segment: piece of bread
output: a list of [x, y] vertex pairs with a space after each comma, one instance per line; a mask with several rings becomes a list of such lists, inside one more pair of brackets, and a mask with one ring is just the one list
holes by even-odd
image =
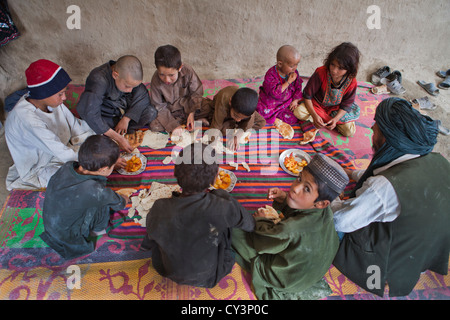
[[117, 190], [116, 193], [120, 194], [118, 195], [123, 195], [129, 198], [133, 193], [137, 192], [137, 190], [132, 188], [125, 188], [123, 189]]
[[262, 211], [263, 212], [265, 217], [268, 219], [272, 220], [274, 223], [275, 224], [279, 223], [284, 217], [282, 213], [279, 214], [272, 206], [270, 206], [267, 205], [263, 208], [258, 209], [258, 211]]
[[288, 139], [292, 139], [294, 135], [294, 131], [292, 127], [288, 124], [277, 118], [274, 123], [274, 124], [277, 130], [283, 138]]
[[306, 144], [315, 140], [316, 135], [319, 130], [317, 129], [312, 130], [308, 131], [303, 134], [303, 141], [300, 141], [301, 146], [302, 145]]
[[139, 130], [131, 134], [126, 134], [125, 136], [127, 139], [132, 148], [133, 149], [138, 148], [141, 144], [144, 138], [145, 133], [141, 130]]

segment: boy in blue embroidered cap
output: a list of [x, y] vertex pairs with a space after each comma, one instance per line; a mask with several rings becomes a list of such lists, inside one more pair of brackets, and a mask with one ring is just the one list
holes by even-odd
[[256, 296], [260, 299], [280, 300], [293, 299], [318, 299], [328, 295], [332, 292], [323, 277], [329, 268], [338, 249], [339, 243], [333, 220], [333, 214], [330, 208], [330, 202], [340, 195], [348, 183], [349, 179], [346, 173], [336, 162], [324, 155], [317, 154], [294, 181], [288, 192], [276, 188], [268, 189], [268, 199], [273, 200], [273, 208], [285, 216], [277, 223], [265, 216], [264, 210], [258, 210], [254, 215], [256, 224], [254, 232], [244, 232], [240, 230], [233, 230], [232, 247], [236, 252], [236, 262], [242, 267], [251, 273]]

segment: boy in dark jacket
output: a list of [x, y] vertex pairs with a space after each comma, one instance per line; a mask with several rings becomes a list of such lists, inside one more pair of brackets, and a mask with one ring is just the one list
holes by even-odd
[[79, 162], [68, 162], [61, 167], [50, 180], [46, 192], [43, 210], [43, 221], [45, 230], [40, 236], [47, 244], [67, 260], [94, 252], [94, 243], [88, 239], [91, 234], [101, 234], [107, 226], [110, 216], [111, 210], [117, 211], [123, 209], [128, 201], [125, 196], [121, 196], [112, 190], [106, 187], [107, 178], [111, 173], [119, 157], [119, 149], [115, 142], [107, 137], [99, 135], [92, 135], [81, 145], [79, 152]]
[[147, 217], [147, 238], [143, 240], [142, 248], [151, 249], [153, 266], [161, 275], [181, 284], [211, 288], [230, 272], [235, 262], [231, 247], [231, 234], [232, 228], [239, 228], [248, 231], [252, 231], [254, 227], [254, 219], [230, 194], [223, 190], [208, 191], [218, 173], [218, 164], [209, 164], [203, 157], [206, 145], [201, 145], [192, 144], [183, 149], [179, 156], [184, 162], [176, 164], [174, 173], [178, 183], [182, 189], [182, 193], [174, 193], [172, 198], [156, 200]]
[[92, 70], [86, 81], [85, 91], [81, 94], [80, 99], [77, 105], [77, 111], [82, 119], [85, 120], [96, 134], [103, 134], [115, 140], [119, 144], [120, 148], [127, 152], [133, 152], [128, 140], [123, 135], [126, 133], [133, 133], [134, 131], [146, 126], [157, 117], [157, 112], [155, 108], [151, 103], [148, 90], [143, 83], [143, 71], [141, 63], [138, 58], [131, 56], [124, 56], [115, 61], [110, 61]]

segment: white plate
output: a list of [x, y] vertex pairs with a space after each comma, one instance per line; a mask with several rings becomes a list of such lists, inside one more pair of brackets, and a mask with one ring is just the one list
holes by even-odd
[[[226, 189], [224, 189], [225, 191], [230, 192], [233, 190], [237, 182], [237, 178], [235, 174], [231, 171], [226, 169], [219, 168], [219, 172], [222, 171], [230, 175], [231, 182], [229, 187]], [[212, 186], [209, 188], [210, 190], [217, 189]]]
[[124, 154], [121, 154], [121, 158], [125, 159], [127, 161], [129, 160], [135, 155], [140, 158], [142, 164], [140, 169], [134, 172], [129, 172], [124, 169], [119, 169], [118, 172], [119, 174], [126, 175], [137, 175], [141, 173], [145, 170], [147, 162], [147, 158], [143, 155], [141, 154], [137, 155], [139, 154], [122, 153]]
[[298, 174], [295, 174], [289, 170], [285, 167], [284, 162], [285, 158], [290, 156], [292, 152], [296, 161], [300, 161], [304, 159], [309, 163], [311, 160], [311, 158], [309, 154], [301, 150], [297, 149], [289, 149], [287, 150], [286, 150], [281, 154], [279, 159], [279, 163], [282, 169], [287, 173], [293, 176], [298, 176]]

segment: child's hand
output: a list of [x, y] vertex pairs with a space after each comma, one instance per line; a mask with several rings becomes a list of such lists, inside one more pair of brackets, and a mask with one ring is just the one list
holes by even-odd
[[289, 108], [292, 112], [293, 111], [298, 107], [299, 101], [300, 100], [293, 100], [290, 105]]
[[336, 126], [338, 121], [339, 120], [334, 118], [332, 119], [325, 124], [326, 126], [329, 130], [333, 130]]
[[270, 188], [268, 191], [267, 199], [270, 200], [276, 201], [280, 203], [282, 203], [286, 198], [287, 197], [286, 192], [285, 192], [278, 188]]
[[133, 152], [133, 150], [128, 140], [128, 139], [123, 136], [120, 136], [120, 137], [117, 141], [118, 144], [120, 149], [126, 151], [124, 152], [129, 153]]
[[127, 133], [130, 120], [130, 118], [124, 116], [118, 123], [115, 128], [115, 131], [121, 135], [125, 134]]
[[313, 116], [313, 122], [316, 129], [320, 129], [324, 127], [325, 125], [326, 127], [326, 125], [323, 120], [320, 116], [316, 115], [317, 116]]
[[263, 208], [259, 208], [253, 215], [253, 217], [265, 217], [264, 209]]
[[296, 81], [297, 77], [297, 73], [295, 72], [291, 72], [293, 73], [290, 73], [287, 81], [291, 84]]
[[189, 132], [190, 131], [194, 130], [194, 112], [193, 112], [189, 114], [187, 120], [186, 128]]
[[114, 168], [117, 170], [122, 169], [126, 168], [127, 162], [124, 158], [120, 157], [119, 157], [115, 164]]
[[121, 195], [125, 200], [127, 204], [130, 203], [130, 199], [127, 195], [121, 194]]
[[180, 126], [178, 127], [177, 127], [172, 131], [171, 136], [182, 136], [184, 130], [187, 130], [182, 127], [184, 126]]

